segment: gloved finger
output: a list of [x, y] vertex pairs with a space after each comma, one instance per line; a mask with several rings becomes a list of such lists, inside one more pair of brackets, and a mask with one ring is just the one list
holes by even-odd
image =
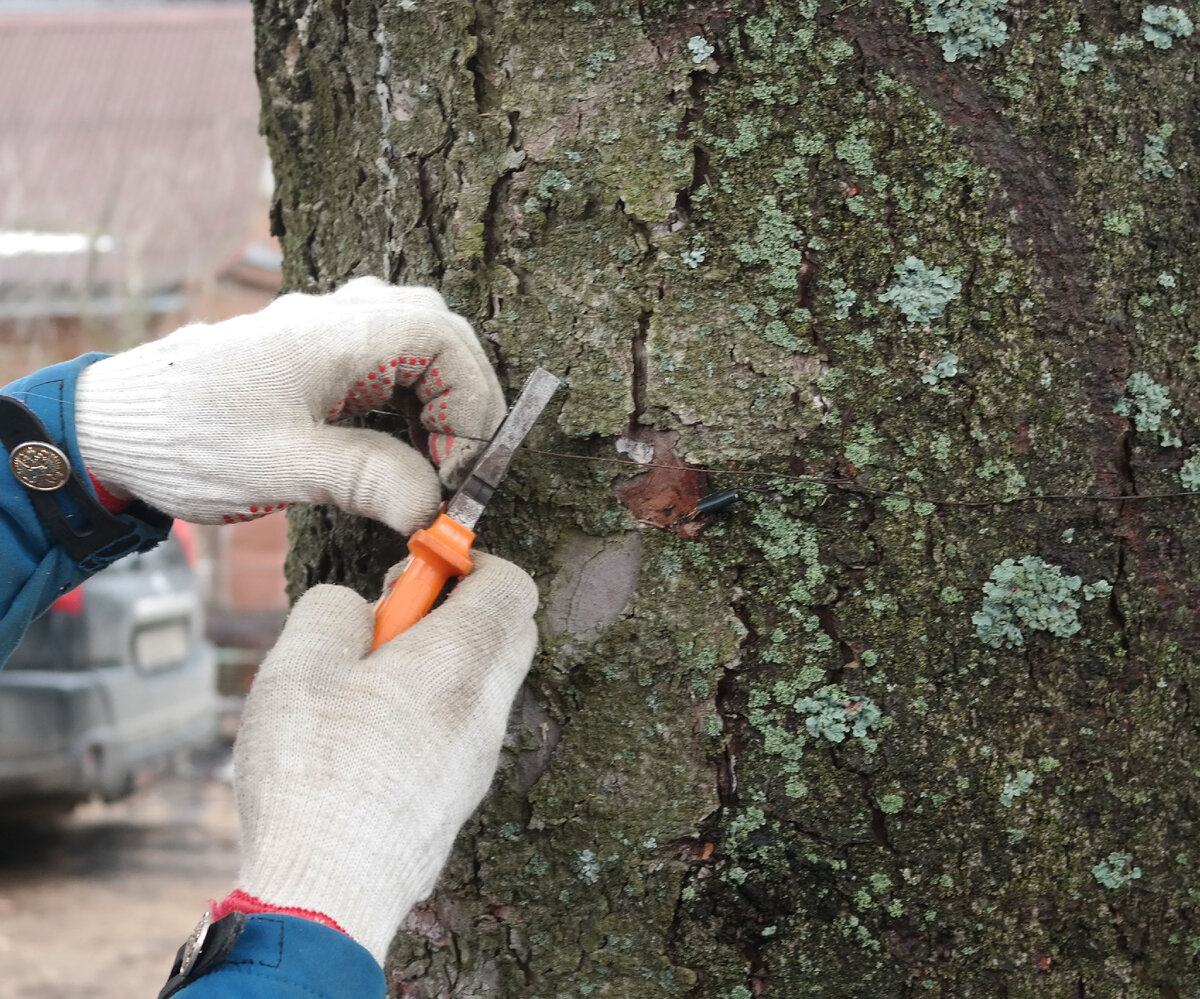
[[350, 280], [332, 292], [321, 294], [291, 292], [278, 296], [265, 308], [275, 312], [287, 312], [294, 308], [310, 314], [314, 303], [336, 303], [343, 306], [354, 306], [383, 304], [390, 307], [409, 307], [432, 308], [449, 311], [442, 296], [434, 289], [430, 287], [393, 285], [377, 277], [367, 276]]
[[[523, 614], [530, 617], [536, 610], [538, 597], [536, 588], [528, 574], [517, 566], [501, 558], [474, 549], [471, 554], [474, 570], [465, 578], [474, 580], [464, 591], [469, 595], [482, 585], [504, 588], [510, 599], [518, 599], [520, 603], [511, 608], [515, 616]], [[411, 555], [392, 565], [384, 576], [383, 591], [386, 594], [411, 562]], [[526, 609], [525, 602], [529, 592], [525, 587], [526, 583], [533, 587], [532, 595], [533, 603], [531, 608]], [[457, 586], [451, 593], [447, 600], [454, 600], [457, 607], [465, 598], [455, 595], [459, 592]], [[522, 577], [510, 586], [504, 581], [509, 574]], [[458, 586], [467, 585], [464, 579]]]
[[354, 279], [343, 285], [330, 295], [331, 300], [344, 304], [374, 304], [380, 302], [390, 302], [399, 305], [438, 309], [449, 311], [442, 296], [435, 289], [418, 286], [402, 286], [392, 285], [377, 277], [368, 276]]
[[[319, 299], [306, 301], [306, 320], [316, 331], [294, 345], [304, 354], [320, 355], [303, 375], [320, 395], [319, 402], [333, 404], [339, 396], [358, 386], [357, 381], [380, 381], [395, 368], [410, 369], [428, 377], [417, 389], [422, 402], [460, 387], [474, 390], [477, 381], [489, 384], [490, 394], [500, 398], [500, 390], [485, 353], [468, 322], [443, 308], [398, 301], [390, 296], [375, 302], [355, 304]], [[332, 342], [326, 333], [332, 327], [339, 333]], [[451, 424], [461, 433], [474, 428]]]
[[[311, 416], [329, 421], [387, 406], [395, 389], [411, 389], [422, 403], [421, 420], [431, 435], [430, 452], [445, 484], [452, 489], [504, 416], [505, 401], [487, 356], [469, 323], [448, 310], [441, 296], [433, 289], [391, 286], [376, 278], [359, 278], [326, 296], [283, 295], [271, 307], [285, 324], [310, 330], [294, 343], [297, 359], [312, 358], [305, 366], [305, 392]], [[333, 352], [323, 330], [338, 329]]]
[[504, 397], [491, 366], [468, 324], [456, 316], [446, 313], [449, 323], [460, 327], [458, 338], [446, 338], [441, 349], [412, 388], [422, 406], [419, 419], [430, 433], [430, 454], [442, 470], [443, 480], [449, 485], [455, 483], [457, 470], [484, 446], [482, 442], [490, 438], [503, 418], [506, 408]]
[[295, 495], [286, 498], [311, 503], [331, 503], [350, 513], [375, 519], [406, 535], [434, 520], [441, 502], [441, 488], [434, 470], [418, 452], [384, 433], [368, 429], [320, 424], [312, 427], [302, 440], [293, 444], [290, 452], [299, 455], [303, 465], [296, 468], [296, 478], [288, 484]]
[[[456, 610], [461, 608], [463, 614], [471, 614], [475, 605], [484, 605], [494, 600], [499, 614], [507, 618], [527, 617], [531, 619], [537, 608], [538, 596], [536, 585], [523, 569], [499, 557], [473, 549], [471, 556], [474, 568], [471, 573], [457, 584], [448, 597], [445, 604]], [[411, 562], [411, 555], [392, 565], [384, 576], [383, 591], [387, 592]]]
[[439, 436], [438, 461], [446, 466], [444, 481], [481, 447], [471, 439], [489, 439], [505, 413], [504, 397], [484, 351], [469, 324], [444, 308], [401, 304], [389, 298], [376, 303], [348, 308], [335, 307], [327, 322], [340, 330], [336, 357], [329, 357], [327, 342], [320, 363], [308, 374], [312, 414], [322, 419], [336, 418], [344, 411], [358, 412], [387, 405], [394, 388], [411, 389], [422, 405], [421, 420], [426, 429]]
[[420, 668], [425, 682], [448, 698], [472, 701], [484, 694], [482, 688], [510, 690], [497, 709], [506, 714], [512, 695], [529, 668], [537, 638], [533, 620], [538, 601], [538, 590], [529, 575], [512, 563], [486, 553], [473, 552], [474, 570], [453, 589], [446, 601], [393, 642], [380, 648], [379, 652], [396, 645], [398, 653], [420, 648]]
[[277, 642], [260, 667], [254, 686], [269, 685], [276, 673], [299, 674], [301, 663], [322, 664], [360, 658], [366, 654], [371, 643], [373, 627], [373, 615], [369, 604], [350, 588], [321, 583], [302, 595], [290, 612]]
[[537, 587], [532, 578], [523, 568], [499, 556], [483, 551], [475, 550], [472, 555], [476, 566], [448, 598], [448, 604], [465, 606], [491, 604], [497, 607], [502, 614], [513, 617], [531, 617], [536, 611], [539, 599]]
[[459, 617], [468, 617], [484, 628], [488, 627], [487, 618], [494, 617], [499, 621], [513, 621], [531, 619], [538, 606], [538, 590], [532, 578], [521, 567], [498, 556], [477, 550], [472, 553], [474, 568], [454, 589], [439, 612], [443, 609]]
[[506, 655], [496, 662], [484, 679], [480, 698], [477, 704], [492, 712], [502, 726], [506, 720], [513, 701], [530, 668], [539, 643], [538, 629], [535, 621], [531, 616], [515, 631], [510, 640]]
[[485, 553], [476, 553], [474, 571], [460, 582], [440, 610], [450, 609], [462, 623], [474, 654], [460, 659], [457, 671], [449, 671], [437, 679], [448, 686], [441, 696], [456, 707], [463, 729], [481, 734], [475, 751], [495, 761], [514, 699], [527, 674], [538, 645], [538, 632], [534, 617], [538, 600], [537, 588], [530, 577], [517, 566]]

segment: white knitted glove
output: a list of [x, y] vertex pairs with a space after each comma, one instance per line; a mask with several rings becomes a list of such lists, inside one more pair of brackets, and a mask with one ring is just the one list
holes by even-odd
[[489, 438], [504, 415], [504, 398], [484, 352], [468, 323], [448, 310], [439, 294], [429, 289], [393, 287], [375, 278], [360, 278], [327, 295], [286, 294], [259, 312], [212, 325], [196, 324], [85, 368], [79, 379], [76, 400], [79, 447], [91, 474], [116, 498], [135, 497], [172, 516], [200, 524], [250, 520], [295, 502], [333, 503], [350, 512], [375, 518], [406, 534], [434, 518], [441, 490], [433, 469], [416, 451], [381, 432], [338, 425], [342, 418], [385, 406], [395, 386], [412, 389], [423, 403], [420, 419], [430, 433], [430, 452], [446, 485], [453, 485], [483, 445], [467, 438]]
[[442, 605], [401, 635], [371, 654], [373, 608], [349, 589], [325, 585], [309, 590], [296, 605], [275, 648], [264, 661], [248, 699], [234, 753], [235, 787], [242, 834], [241, 892], [273, 906], [311, 911], [329, 916], [382, 963], [390, 940], [411, 906], [431, 892], [456, 835], [490, 785], [513, 699], [532, 660], [536, 642], [537, 588], [521, 569], [497, 557], [474, 553], [475, 567]]

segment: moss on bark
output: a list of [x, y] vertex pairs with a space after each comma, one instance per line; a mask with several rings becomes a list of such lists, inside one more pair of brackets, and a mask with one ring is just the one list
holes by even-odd
[[[1198, 241], [1193, 37], [1162, 50], [1141, 41], [1137, 4], [1006, 4], [1004, 44], [949, 63], [923, 3], [508, 1], [258, 2], [257, 22], [264, 119], [279, 182], [274, 213], [289, 287], [320, 291], [361, 273], [438, 286], [475, 324], [512, 387], [539, 362], [565, 377], [569, 387], [530, 445], [589, 457], [523, 456], [480, 530], [482, 543], [533, 571], [547, 588], [546, 641], [519, 706], [496, 793], [467, 828], [435, 898], [412, 915], [389, 970], [396, 995], [534, 997], [966, 996], [1177, 997], [1200, 992], [1200, 933], [1195, 900], [1200, 735], [1189, 691], [1196, 681], [1197, 517], [1193, 500], [1104, 501], [1120, 494], [1173, 492], [1200, 436], [1192, 388], [1200, 368], [1193, 310]], [[972, 623], [994, 565], [1031, 555], [1114, 591], [1080, 605], [1077, 635], [1030, 631], [1019, 648], [991, 648]], [[293, 513], [293, 586], [337, 580], [371, 593], [401, 545], [380, 529], [323, 509]], [[697, 478], [665, 469], [644, 489], [619, 489], [641, 470], [612, 462], [625, 435], [702, 469], [701, 486], [742, 488], [742, 501], [725, 513], [682, 524]], [[1165, 441], [1115, 412], [1130, 373], [1143, 372], [1169, 392]], [[1086, 71], [1067, 70], [1059, 53], [1086, 42], [1098, 50]], [[1020, 500], [1067, 492], [1103, 498]]]

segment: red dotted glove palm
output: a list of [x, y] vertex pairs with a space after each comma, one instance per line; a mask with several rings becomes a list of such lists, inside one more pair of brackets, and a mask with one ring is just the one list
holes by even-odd
[[346, 418], [387, 404], [395, 388], [410, 389], [422, 402], [421, 421], [430, 434], [430, 452], [446, 485], [454, 484], [504, 416], [504, 398], [485, 354], [468, 323], [451, 312], [434, 290], [394, 287], [373, 278], [361, 278], [328, 295], [288, 294], [259, 312], [212, 325], [196, 324], [88, 367], [79, 379], [76, 401], [79, 446], [91, 474], [116, 498], [136, 497], [169, 515], [200, 524], [252, 519], [296, 502], [335, 504], [352, 513], [372, 517], [406, 534], [434, 518], [440, 499], [438, 475], [419, 453], [384, 433], [345, 425]]

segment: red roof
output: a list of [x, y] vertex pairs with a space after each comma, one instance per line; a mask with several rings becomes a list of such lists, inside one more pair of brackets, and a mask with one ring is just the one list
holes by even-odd
[[[64, 14], [0, 15], [0, 237], [8, 233], [8, 247], [0, 238], [0, 304], [77, 297], [86, 291], [96, 297], [123, 297], [126, 292], [151, 294], [177, 288], [244, 239], [256, 211], [263, 210], [261, 185], [267, 150], [257, 131], [259, 105], [253, 66], [253, 36], [250, 5], [194, 5]], [[111, 251], [101, 253], [13, 253], [14, 231], [111, 237]]]

